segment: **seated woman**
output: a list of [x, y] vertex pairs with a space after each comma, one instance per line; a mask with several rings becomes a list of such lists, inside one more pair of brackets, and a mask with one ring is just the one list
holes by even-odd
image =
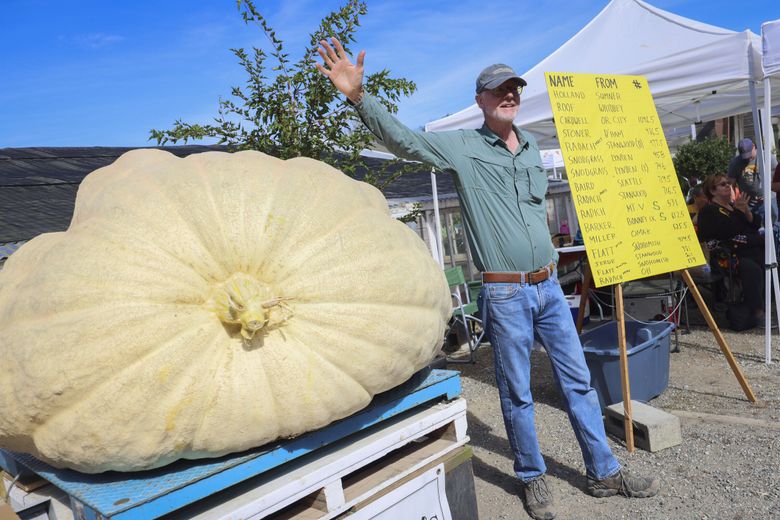
[[749, 308], [755, 318], [759, 319], [763, 316], [764, 258], [764, 237], [758, 232], [761, 222], [749, 209], [749, 197], [745, 192], [735, 198], [733, 189], [725, 175], [717, 174], [709, 177], [704, 181], [703, 190], [710, 203], [700, 210], [698, 217], [698, 235], [701, 241], [717, 241], [735, 253], [738, 259], [738, 273], [742, 283], [743, 301]]

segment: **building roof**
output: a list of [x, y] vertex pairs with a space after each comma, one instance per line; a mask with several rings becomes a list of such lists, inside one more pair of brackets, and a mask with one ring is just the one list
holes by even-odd
[[[33, 148], [0, 148], [0, 244], [23, 242], [43, 233], [67, 230], [72, 214], [78, 185], [88, 173], [112, 163], [122, 154], [135, 148], [121, 147], [37, 147]], [[431, 200], [430, 169], [420, 164], [419, 169], [401, 177], [382, 191], [389, 201], [417, 201]], [[223, 146], [183, 146], [159, 147], [181, 157], [194, 153], [226, 149]], [[438, 174], [437, 181], [439, 194], [446, 196], [455, 192], [454, 184], [450, 174]], [[358, 169], [358, 178], [362, 178], [368, 170], [377, 170], [386, 160], [377, 158], [365, 157]], [[391, 165], [391, 171], [398, 167]], [[7, 255], [0, 251], [0, 257]]]

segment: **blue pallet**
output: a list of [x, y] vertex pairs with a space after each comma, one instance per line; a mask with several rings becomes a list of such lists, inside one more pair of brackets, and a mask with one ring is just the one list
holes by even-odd
[[12, 242], [0, 243], [0, 260], [9, 257], [17, 250], [28, 241], [20, 241], [18, 242]]
[[441, 398], [452, 399], [460, 395], [461, 389], [458, 371], [427, 369], [416, 374], [407, 382], [374, 398], [366, 409], [323, 428], [295, 438], [241, 453], [214, 459], [180, 460], [164, 467], [148, 471], [127, 473], [112, 472], [90, 475], [71, 470], [54, 468], [29, 455], [0, 449], [0, 466], [15, 474], [24, 467], [38, 474], [68, 494], [77, 509], [83, 509], [82, 518], [141, 519], [155, 518], [220, 492], [240, 482], [268, 471], [359, 431], [363, 430], [424, 403]]

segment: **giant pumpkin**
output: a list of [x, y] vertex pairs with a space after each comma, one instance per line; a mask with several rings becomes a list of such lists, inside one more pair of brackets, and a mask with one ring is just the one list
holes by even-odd
[[421, 240], [405, 225], [391, 218], [381, 192], [315, 160], [301, 158], [284, 161], [256, 152], [196, 154], [182, 159], [157, 149], [128, 152], [111, 165], [87, 175], [79, 189], [73, 218], [68, 231], [41, 235], [19, 249], [0, 272], [0, 447], [30, 453], [52, 464], [89, 472], [137, 470], [161, 466], [180, 458], [211, 457], [246, 449], [321, 427], [365, 407], [373, 395], [397, 385], [430, 362], [438, 348], [450, 307], [446, 281]]

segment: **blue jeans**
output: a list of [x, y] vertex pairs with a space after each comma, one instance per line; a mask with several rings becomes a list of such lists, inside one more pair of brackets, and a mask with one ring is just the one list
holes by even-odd
[[596, 391], [590, 385], [590, 377], [583, 351], [569, 308], [557, 279], [553, 277], [536, 285], [513, 283], [485, 283], [479, 297], [479, 304], [488, 336], [494, 351], [496, 377], [503, 416], [511, 448], [514, 454], [514, 469], [519, 479], [526, 482], [546, 473], [546, 466], [539, 449], [534, 420], [534, 404], [530, 389], [530, 358], [534, 337], [545, 347], [571, 423], [582, 452], [587, 473], [591, 478], [602, 479], [612, 475], [620, 469], [620, 465], [613, 455], [607, 441]]

